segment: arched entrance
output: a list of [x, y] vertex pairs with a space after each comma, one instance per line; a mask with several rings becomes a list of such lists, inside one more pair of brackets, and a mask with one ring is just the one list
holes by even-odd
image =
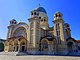
[[18, 41], [15, 42], [15, 47], [13, 48], [17, 50], [14, 51], [22, 51], [20, 52], [26, 51], [26, 44], [27, 32], [26, 28], [28, 28], [23, 26], [19, 26], [17, 27], [16, 27], [12, 35], [16, 37]]
[[20, 41], [20, 45], [21, 49], [20, 51], [23, 52], [27, 50], [27, 45], [26, 47], [27, 43], [25, 39], [23, 39]]
[[41, 54], [54, 54], [56, 51], [56, 40], [51, 37], [47, 37], [42, 39], [40, 44], [41, 44], [40, 48], [41, 46], [41, 51], [46, 52]]
[[73, 52], [73, 42], [69, 42], [67, 43], [68, 51], [69, 53]]
[[48, 51], [48, 41], [45, 39], [41, 41], [41, 51]]
[[15, 39], [14, 42], [14, 46], [13, 47], [14, 51], [18, 51], [19, 49], [19, 44], [18, 39]]
[[75, 39], [71, 37], [66, 40], [67, 42], [67, 49], [69, 54], [73, 54], [77, 52], [77, 44]]
[[53, 53], [56, 54], [57, 52], [57, 46], [56, 39], [53, 39], [53, 44], [52, 45], [53, 49]]
[[71, 52], [72, 54], [77, 52], [77, 49], [76, 42], [71, 42], [71, 41], [67, 43], [67, 47], [69, 55]]
[[22, 51], [25, 51], [25, 46], [23, 42], [22, 47]]

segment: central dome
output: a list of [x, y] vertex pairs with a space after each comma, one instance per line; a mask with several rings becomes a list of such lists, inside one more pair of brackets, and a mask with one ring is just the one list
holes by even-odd
[[39, 6], [39, 7], [35, 9], [36, 11], [43, 12], [47, 14], [46, 10], [42, 7]]

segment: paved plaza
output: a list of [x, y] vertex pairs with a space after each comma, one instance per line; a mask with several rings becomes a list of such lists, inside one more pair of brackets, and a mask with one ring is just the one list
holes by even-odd
[[0, 60], [80, 60], [80, 57], [76, 57], [68, 56], [44, 56], [46, 55], [38, 56], [29, 55], [23, 56], [16, 56], [4, 55], [0, 55]]
[[20, 56], [16, 56], [16, 54], [19, 52], [0, 52], [0, 60], [80, 60], [80, 56], [56, 56], [52, 55], [54, 56], [50, 55], [24, 55], [24, 54]]

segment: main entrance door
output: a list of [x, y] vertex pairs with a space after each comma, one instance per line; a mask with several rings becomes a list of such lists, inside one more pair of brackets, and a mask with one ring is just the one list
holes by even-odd
[[26, 44], [27, 46], [26, 42], [27, 43], [25, 39], [22, 39], [20, 43], [21, 50], [19, 51], [23, 52], [27, 50]]
[[25, 51], [25, 46], [22, 46], [22, 52]]
[[18, 51], [18, 47], [17, 45], [17, 50], [15, 51]]
[[68, 42], [67, 44], [69, 54], [70, 53], [74, 52], [73, 51], [73, 42]]

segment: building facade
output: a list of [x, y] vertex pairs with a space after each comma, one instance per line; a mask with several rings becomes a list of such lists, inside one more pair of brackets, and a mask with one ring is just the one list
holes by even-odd
[[31, 11], [30, 18], [28, 19], [29, 23], [29, 25], [24, 22], [19, 22], [19, 23], [14, 19], [13, 18], [10, 22], [10, 25], [8, 27], [7, 39], [5, 43], [5, 46], [4, 51], [7, 52], [28, 52], [32, 54], [42, 54], [40, 53], [45, 54], [65, 54], [72, 53], [77, 51], [77, 43], [75, 39], [71, 37], [71, 31], [70, 26], [69, 24], [64, 22], [63, 15], [61, 12], [56, 12], [54, 15], [53, 23], [54, 25], [53, 27], [49, 27], [48, 20], [47, 12], [46, 11], [43, 7], [39, 6], [38, 7]]

